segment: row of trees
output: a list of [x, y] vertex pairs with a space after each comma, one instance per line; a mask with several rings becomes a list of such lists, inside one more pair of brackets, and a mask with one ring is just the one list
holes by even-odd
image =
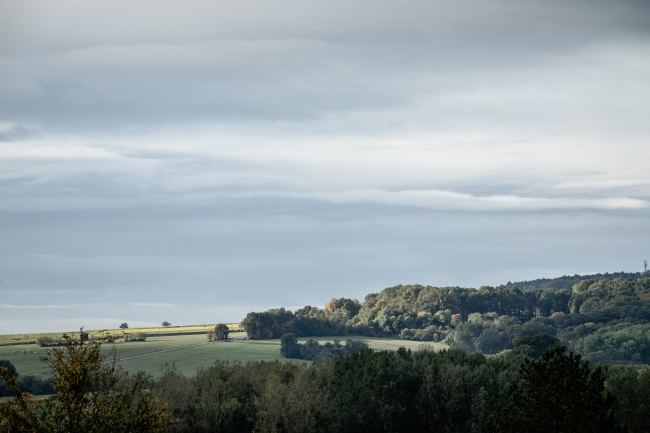
[[646, 278], [650, 277], [650, 272], [630, 272], [600, 273], [588, 275], [580, 275], [576, 274], [572, 276], [567, 275], [556, 278], [544, 278], [533, 280], [514, 282], [508, 282], [505, 286], [513, 286], [519, 288], [520, 290], [541, 289], [551, 288], [557, 290], [564, 290], [571, 291], [574, 285], [586, 280], [594, 280], [599, 281], [603, 280], [624, 279], [633, 279]]
[[369, 346], [365, 343], [358, 340], [348, 340], [342, 345], [338, 339], [333, 342], [326, 342], [322, 345], [317, 341], [310, 339], [302, 344], [298, 344], [297, 337], [293, 334], [286, 334], [281, 337], [281, 344], [280, 353], [283, 357], [288, 358], [318, 361], [322, 361], [325, 358], [331, 360], [335, 360], [352, 352], [360, 350]]
[[359, 301], [345, 298], [333, 299], [323, 309], [307, 306], [294, 312], [282, 308], [269, 310], [265, 312], [252, 312], [248, 314], [241, 324], [250, 339], [260, 339], [279, 338], [283, 335], [289, 333], [301, 336], [344, 335], [349, 331], [348, 322], [356, 316], [361, 308]]

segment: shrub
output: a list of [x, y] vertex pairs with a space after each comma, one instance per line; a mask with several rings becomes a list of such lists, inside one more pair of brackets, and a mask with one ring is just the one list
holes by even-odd
[[[160, 406], [145, 389], [148, 379], [142, 372], [130, 377], [115, 366], [116, 361], [106, 363], [106, 356], [101, 354], [101, 344], [89, 344], [82, 339], [70, 338], [64, 335], [65, 347], [52, 349], [42, 360], [53, 373], [52, 382], [56, 395], [43, 401], [37, 401], [28, 393], [21, 392], [17, 379], [7, 367], [0, 368], [0, 376], [15, 394], [13, 400], [0, 403], [0, 432], [93, 432], [108, 431], [116, 433], [125, 432], [164, 432], [174, 424], [167, 405]], [[37, 384], [38, 380], [31, 380], [32, 387]]]
[[138, 332], [130, 334], [125, 334], [125, 341], [146, 341], [147, 335], [146, 333], [142, 332]]

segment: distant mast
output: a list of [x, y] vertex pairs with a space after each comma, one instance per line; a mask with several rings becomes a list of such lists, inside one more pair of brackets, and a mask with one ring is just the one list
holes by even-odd
[[647, 260], [644, 260], [644, 273], [647, 273]]

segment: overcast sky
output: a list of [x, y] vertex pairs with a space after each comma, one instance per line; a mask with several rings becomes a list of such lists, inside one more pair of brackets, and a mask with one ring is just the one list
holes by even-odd
[[358, 298], [396, 284], [475, 287], [566, 274], [642, 270], [643, 259], [650, 259], [650, 4], [646, 1], [238, 1], [0, 1], [0, 333], [113, 328], [126, 320], [132, 327], [169, 321], [174, 325], [240, 321], [247, 312], [283, 306], [324, 305], [332, 296]]

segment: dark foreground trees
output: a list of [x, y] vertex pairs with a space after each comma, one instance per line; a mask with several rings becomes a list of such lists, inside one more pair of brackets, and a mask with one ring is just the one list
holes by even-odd
[[521, 383], [514, 383], [508, 390], [512, 400], [509, 406], [491, 418], [491, 429], [496, 432], [526, 432], [607, 433], [620, 431], [612, 414], [613, 398], [605, 393], [605, 375], [601, 367], [592, 368], [589, 362], [582, 360], [580, 355], [566, 354], [564, 347], [556, 347], [547, 351], [537, 360], [526, 359], [520, 370]]
[[154, 400], [145, 388], [147, 377], [142, 373], [130, 377], [115, 366], [115, 360], [107, 362], [100, 351], [101, 344], [92, 344], [83, 339], [65, 337], [66, 343], [64, 347], [51, 349], [46, 356], [40, 358], [53, 371], [52, 384], [56, 392], [53, 397], [37, 402], [33, 395], [19, 391], [15, 375], [5, 366], [0, 371], [1, 378], [17, 395], [11, 400], [0, 404], [0, 432], [64, 432], [68, 433], [105, 432], [163, 432], [173, 424], [168, 408]]
[[[394, 432], [480, 433], [497, 432], [612, 432], [622, 425], [632, 433], [647, 433], [650, 416], [650, 370], [639, 374], [635, 369], [623, 370], [613, 367], [608, 372], [593, 366], [578, 357], [555, 350], [548, 352], [537, 361], [512, 353], [492, 357], [453, 350], [433, 351], [425, 347], [416, 354], [402, 349], [396, 352], [365, 349], [334, 360], [308, 365], [290, 362], [269, 362], [231, 363], [220, 361], [190, 377], [184, 376], [171, 369], [165, 371], [151, 392], [162, 401], [169, 402], [174, 417], [180, 420], [172, 431], [193, 433], [212, 432], [325, 432], [329, 433]], [[611, 400], [609, 393], [624, 401], [624, 405]], [[607, 389], [603, 384], [607, 376]]]
[[[1, 408], [0, 431], [137, 431], [163, 431], [171, 416], [177, 423], [166, 428], [170, 432], [204, 433], [229, 432], [321, 432], [326, 433], [399, 432], [477, 433], [500, 432], [611, 432], [623, 425], [631, 433], [648, 433], [650, 414], [650, 370], [610, 368], [603, 370], [558, 349], [548, 352], [536, 361], [511, 352], [492, 357], [453, 350], [434, 351], [424, 345], [416, 354], [400, 348], [397, 352], [364, 349], [332, 361], [310, 364], [287, 361], [236, 363], [219, 361], [189, 377], [179, 373], [173, 368], [164, 369], [160, 378], [145, 385], [145, 377], [130, 379], [106, 369], [108, 381], [81, 379], [99, 376], [83, 365], [98, 365], [92, 362], [67, 363], [66, 374], [57, 376], [57, 383], [78, 384], [56, 388], [64, 397], [40, 405], [25, 396]], [[76, 359], [87, 352], [95, 347], [82, 344], [83, 349], [71, 357]], [[154, 403], [155, 398], [170, 405], [166, 409]]]

